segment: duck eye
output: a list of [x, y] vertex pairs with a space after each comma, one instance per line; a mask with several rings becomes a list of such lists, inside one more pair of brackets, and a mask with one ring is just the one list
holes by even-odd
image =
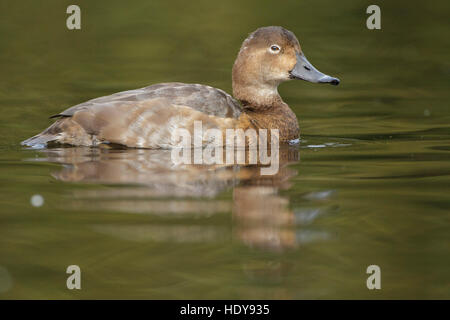
[[272, 45], [271, 44], [270, 51], [274, 53], [278, 53], [280, 51], [280, 47], [277, 45]]

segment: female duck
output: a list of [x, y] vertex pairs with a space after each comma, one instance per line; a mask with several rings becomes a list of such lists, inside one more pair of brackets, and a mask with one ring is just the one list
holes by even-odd
[[299, 138], [299, 128], [297, 119], [294, 113], [278, 94], [277, 88], [280, 83], [292, 79], [299, 79], [317, 83], [339, 84], [339, 80], [320, 72], [310, 64], [304, 55], [297, 39], [293, 33], [281, 27], [272, 27], [257, 28], [243, 43], [233, 67], [232, 74], [233, 98], [222, 90], [199, 84], [167, 83], [158, 84], [139, 89], [121, 92], [91, 100], [74, 106], [52, 117], [58, 120], [41, 133], [22, 142], [26, 146], [44, 146], [50, 144], [67, 144], [77, 146], [97, 146], [101, 144], [116, 144], [128, 147], [147, 148], [172, 148], [174, 144], [171, 134], [179, 127], [193, 132], [194, 121], [202, 121], [203, 130], [214, 128], [223, 132], [227, 129], [279, 129], [279, 140], [286, 141]]

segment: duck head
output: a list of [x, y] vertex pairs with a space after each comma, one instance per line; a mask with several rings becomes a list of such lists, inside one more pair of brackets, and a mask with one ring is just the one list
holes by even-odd
[[243, 43], [233, 67], [232, 77], [233, 81], [233, 93], [236, 98], [247, 103], [255, 106], [272, 105], [277, 102], [281, 101], [277, 89], [278, 85], [283, 82], [294, 79], [298, 79], [316, 83], [328, 83], [334, 85], [339, 85], [339, 79], [325, 74], [316, 69], [307, 59], [303, 53], [296, 37], [292, 32], [281, 27], [273, 26], [259, 28], [248, 36]]

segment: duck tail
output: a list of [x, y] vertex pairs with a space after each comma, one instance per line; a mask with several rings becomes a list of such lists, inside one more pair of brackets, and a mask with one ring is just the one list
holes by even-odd
[[39, 134], [21, 142], [21, 146], [26, 146], [37, 149], [62, 145], [67, 145], [90, 146], [94, 144], [92, 134], [88, 134], [84, 128], [70, 117], [62, 117], [42, 132]]
[[61, 137], [62, 132], [61, 128], [60, 121], [57, 121], [45, 130], [39, 134], [25, 140], [21, 142], [21, 145], [33, 148], [45, 148], [49, 143], [58, 141]]
[[56, 136], [52, 134], [47, 134], [43, 132], [26, 140], [25, 140], [21, 142], [21, 145], [24, 146], [34, 148], [42, 148], [46, 147], [49, 142], [57, 140], [57, 136]]

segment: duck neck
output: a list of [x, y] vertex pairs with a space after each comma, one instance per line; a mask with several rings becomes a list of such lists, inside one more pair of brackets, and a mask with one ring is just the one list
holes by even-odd
[[268, 82], [263, 79], [262, 75], [254, 70], [259, 70], [257, 66], [251, 66], [242, 62], [239, 55], [233, 68], [232, 79], [233, 93], [234, 97], [240, 101], [243, 107], [243, 112], [239, 120], [238, 126], [242, 128], [267, 129], [278, 129], [280, 140], [285, 141], [295, 139], [299, 137], [299, 130], [298, 121], [294, 113], [282, 99], [277, 90], [279, 82]]
[[259, 84], [251, 84], [241, 85], [243, 84], [236, 85], [233, 81], [233, 93], [234, 97], [240, 101], [244, 109], [250, 109], [254, 111], [264, 111], [268, 109], [275, 108], [280, 105], [284, 104], [283, 100], [278, 92], [278, 85], [273, 85], [267, 84], [263, 85]]
[[269, 109], [273, 109], [284, 104], [283, 100], [279, 94], [276, 86], [267, 86], [263, 87], [259, 86], [249, 86], [245, 87], [240, 87], [236, 89], [234, 87], [233, 90], [234, 96], [240, 101], [244, 109], [248, 109], [254, 111], [266, 111]]
[[260, 110], [265, 110], [269, 108], [273, 108], [284, 103], [277, 90], [279, 83], [278, 81], [268, 81], [264, 79], [261, 73], [254, 71], [259, 69], [257, 65], [253, 65], [251, 61], [246, 63], [242, 62], [241, 53], [233, 66], [232, 77], [233, 96], [239, 100], [245, 109]]
[[242, 104], [244, 111], [239, 120], [239, 125], [245, 129], [251, 127], [255, 129], [279, 129], [279, 136], [281, 141], [287, 141], [299, 138], [299, 127], [297, 118], [295, 114], [287, 104], [283, 102], [278, 93], [271, 95], [257, 96], [261, 91], [255, 92], [255, 97], [242, 97], [238, 98]]

